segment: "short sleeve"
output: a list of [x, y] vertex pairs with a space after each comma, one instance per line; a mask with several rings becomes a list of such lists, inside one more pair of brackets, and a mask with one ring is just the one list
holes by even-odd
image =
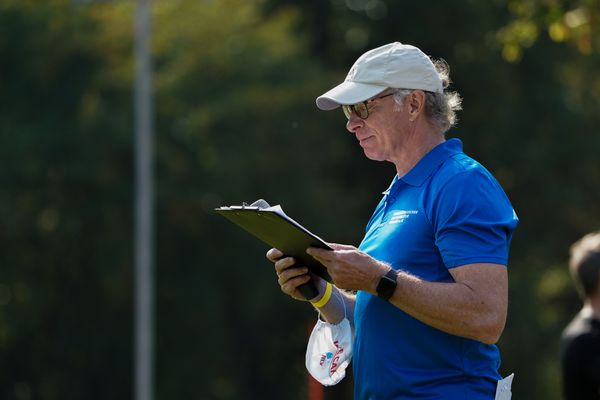
[[432, 224], [434, 228], [435, 242], [447, 268], [452, 268], [463, 265], [475, 263], [493, 263], [508, 265], [508, 255], [512, 233], [518, 224], [518, 219], [505, 193], [493, 176], [481, 167], [462, 171], [448, 179], [440, 189], [433, 203], [431, 214]]

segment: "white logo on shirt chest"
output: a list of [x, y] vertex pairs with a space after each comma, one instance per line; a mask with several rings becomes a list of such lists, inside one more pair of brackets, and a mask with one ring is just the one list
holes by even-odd
[[418, 210], [399, 210], [397, 211], [393, 211], [390, 220], [387, 222], [390, 224], [398, 224], [403, 222], [409, 218], [410, 216], [418, 214]]

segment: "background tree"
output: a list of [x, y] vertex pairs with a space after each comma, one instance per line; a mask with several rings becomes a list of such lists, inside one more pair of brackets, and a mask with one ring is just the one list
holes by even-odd
[[[598, 228], [600, 218], [599, 93], [598, 3], [590, 1], [398, 2], [379, 0], [292, 1], [288, 0], [154, 1], [153, 52], [155, 67], [157, 178], [157, 398], [242, 399], [306, 399], [304, 356], [308, 323], [317, 318], [307, 305], [292, 301], [279, 292], [271, 265], [264, 258], [266, 247], [212, 213], [213, 207], [264, 198], [283, 205], [288, 213], [329, 241], [359, 244], [367, 218], [394, 174], [393, 166], [366, 160], [352, 135], [346, 134], [342, 112], [319, 113], [313, 99], [343, 79], [349, 66], [364, 50], [396, 40], [414, 44], [451, 64], [454, 86], [465, 98], [458, 126], [447, 135], [463, 139], [466, 151], [485, 164], [501, 181], [521, 219], [511, 252], [509, 321], [500, 345], [503, 356], [502, 373], [516, 372], [514, 398], [559, 399], [557, 336], [580, 304], [566, 274], [567, 246], [584, 233]], [[0, 292], [0, 397], [4, 399], [81, 399], [130, 398], [132, 394], [132, 89], [132, 2], [0, 1]], [[326, 390], [328, 398], [349, 398], [353, 382], [348, 378], [338, 388]]]

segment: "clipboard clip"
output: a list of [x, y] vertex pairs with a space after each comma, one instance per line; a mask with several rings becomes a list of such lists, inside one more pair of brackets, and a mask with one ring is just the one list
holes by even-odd
[[251, 204], [249, 205], [245, 202], [242, 203], [242, 208], [249, 207], [260, 209], [270, 208], [270, 204], [266, 201], [263, 199], [258, 199]]

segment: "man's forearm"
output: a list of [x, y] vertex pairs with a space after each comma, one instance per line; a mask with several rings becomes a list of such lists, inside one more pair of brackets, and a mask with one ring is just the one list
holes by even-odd
[[491, 264], [482, 264], [481, 268], [488, 268], [484, 272], [489, 275], [486, 279], [476, 278], [471, 282], [468, 280], [449, 283], [435, 282], [428, 282], [408, 274], [401, 272], [397, 280], [398, 284], [393, 296], [389, 301], [408, 314], [431, 326], [448, 333], [477, 340], [489, 344], [495, 343], [499, 338], [505, 324], [507, 305], [507, 281], [505, 269], [501, 266], [491, 266]]

